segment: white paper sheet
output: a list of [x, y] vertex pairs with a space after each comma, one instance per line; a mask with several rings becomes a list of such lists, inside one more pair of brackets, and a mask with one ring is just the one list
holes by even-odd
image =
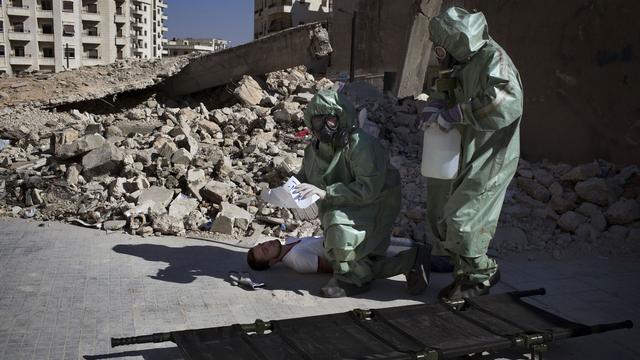
[[266, 190], [261, 193], [261, 199], [277, 207], [290, 208], [296, 208], [303, 209], [308, 207], [317, 201], [320, 197], [315, 194], [308, 198], [302, 199], [295, 189], [301, 182], [293, 176], [282, 186], [274, 189]]

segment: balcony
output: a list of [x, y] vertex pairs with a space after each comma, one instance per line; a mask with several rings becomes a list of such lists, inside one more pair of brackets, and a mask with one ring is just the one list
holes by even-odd
[[164, 21], [168, 20], [168, 16], [163, 14], [161, 17], [162, 20]]
[[126, 23], [127, 18], [125, 17], [127, 16], [123, 15], [116, 14], [114, 18], [115, 23]]
[[132, 7], [131, 9], [131, 13], [137, 15], [142, 15], [140, 16], [146, 15], [146, 13], [142, 8], [138, 7]]
[[166, 26], [162, 26], [161, 29], [162, 32], [168, 32], [168, 28]]
[[160, 1], [157, 3], [158, 7], [163, 8], [167, 8], [167, 4], [164, 1]]
[[31, 15], [30, 10], [28, 5], [14, 5], [10, 3], [8, 4], [7, 5], [7, 15], [14, 16], [22, 16], [27, 17]]
[[31, 39], [31, 35], [29, 30], [25, 29], [10, 29], [9, 32], [8, 36], [9, 40], [28, 41], [32, 40]]
[[101, 39], [99, 35], [89, 35], [85, 33], [83, 33], [82, 36], [82, 41], [83, 43], [94, 44], [99, 44], [101, 43]]
[[20, 56], [17, 56], [12, 54], [10, 57], [9, 61], [11, 65], [32, 65], [33, 61], [32, 60], [31, 54], [24, 54]]
[[53, 10], [52, 10], [48, 8], [43, 8], [43, 6], [37, 6], [36, 9], [36, 16], [39, 18], [53, 18]]
[[53, 57], [48, 57], [40, 56], [38, 60], [38, 64], [40, 65], [53, 66], [55, 65], [55, 58]]
[[41, 30], [38, 31], [38, 35], [37, 37], [38, 41], [49, 42], [53, 42], [54, 40], [54, 34], [52, 33], [46, 33]]
[[85, 66], [92, 66], [101, 65], [102, 63], [101, 57], [100, 56], [88, 55], [89, 56], [85, 55], [87, 56], [83, 56], [82, 61], [82, 65]]
[[115, 44], [119, 46], [123, 46], [127, 44], [127, 42], [126, 38], [122, 37], [116, 37], [115, 40]]
[[140, 22], [132, 21], [131, 24], [133, 27], [138, 28], [143, 28], [145, 24], [142, 22]]
[[82, 20], [99, 22], [101, 19], [100, 13], [96, 10], [83, 9], [82, 12], [81, 16]]

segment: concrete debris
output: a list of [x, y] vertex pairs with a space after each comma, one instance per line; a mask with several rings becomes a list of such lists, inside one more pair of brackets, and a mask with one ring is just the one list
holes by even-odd
[[[233, 91], [239, 103], [221, 106], [214, 101], [191, 98], [166, 98], [153, 94], [143, 94], [133, 107], [116, 107], [110, 112], [91, 113], [90, 108], [52, 111], [26, 107], [11, 107], [6, 117], [0, 116], [0, 139], [10, 139], [0, 151], [0, 213], [15, 216], [31, 216], [38, 220], [63, 220], [72, 217], [91, 224], [102, 223], [104, 228], [123, 229], [142, 236], [155, 234], [180, 235], [186, 232], [212, 231], [237, 236], [254, 234], [277, 237], [318, 235], [321, 231], [316, 209], [308, 214], [271, 207], [257, 199], [261, 189], [277, 186], [299, 170], [310, 135], [304, 133], [303, 110], [316, 91], [336, 85], [326, 79], [316, 80], [301, 67], [266, 74], [264, 82], [246, 76]], [[509, 187], [492, 247], [499, 253], [535, 250], [566, 256], [566, 249], [579, 244], [602, 244], [611, 239], [637, 239], [640, 226], [640, 172], [637, 166], [617, 166], [600, 160], [576, 166], [549, 162], [531, 163], [521, 159], [515, 179]], [[381, 93], [368, 84], [354, 83], [347, 86], [344, 93], [355, 102], [357, 112], [363, 113], [361, 123], [387, 146], [402, 178], [402, 210], [394, 226], [393, 235], [418, 240], [431, 240], [425, 214], [425, 179], [419, 174], [423, 134], [415, 127], [415, 120], [427, 97], [397, 99]], [[17, 127], [7, 117], [20, 116], [21, 126]]]

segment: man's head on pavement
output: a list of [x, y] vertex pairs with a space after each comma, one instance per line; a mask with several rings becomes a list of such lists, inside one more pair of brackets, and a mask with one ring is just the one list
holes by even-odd
[[247, 258], [247, 262], [251, 269], [258, 271], [266, 270], [279, 261], [282, 245], [279, 240], [273, 240], [265, 242], [256, 245], [248, 251]]
[[[434, 45], [434, 49], [439, 61], [446, 61], [446, 56], [450, 56], [459, 63], [464, 63], [486, 44], [490, 40], [487, 23], [483, 13], [479, 12], [471, 13], [464, 9], [457, 7], [452, 7], [447, 9], [442, 13], [431, 20], [429, 26], [430, 38]], [[446, 54], [441, 51], [446, 50]]]

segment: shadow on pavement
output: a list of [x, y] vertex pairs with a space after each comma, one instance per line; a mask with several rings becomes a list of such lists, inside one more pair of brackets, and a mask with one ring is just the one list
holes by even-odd
[[139, 357], [145, 360], [179, 360], [183, 359], [177, 347], [171, 347], [167, 348], [159, 348], [146, 350], [134, 351], [128, 351], [99, 355], [86, 355], [82, 357], [86, 360], [117, 359], [128, 357]]
[[[246, 251], [237, 251], [215, 246], [196, 246], [174, 247], [152, 244], [121, 244], [113, 247], [114, 252], [138, 257], [148, 261], [169, 263], [166, 267], [159, 269], [155, 275], [149, 276], [153, 279], [182, 284], [191, 283], [201, 276], [208, 276], [218, 278], [228, 282], [228, 273], [232, 270], [249, 272], [255, 282], [264, 282], [266, 290], [280, 290], [291, 291], [302, 296], [304, 290], [312, 295], [319, 296], [321, 287], [330, 279], [330, 275], [324, 274], [300, 274], [293, 271], [280, 264], [267, 271], [254, 271], [249, 268], [246, 262]], [[406, 282], [387, 279], [379, 279], [374, 281], [371, 291], [354, 297], [380, 301], [391, 301], [401, 299], [426, 300], [425, 295], [411, 296], [406, 292]], [[435, 290], [429, 288], [427, 292]]]
[[248, 267], [246, 263], [246, 253], [213, 246], [188, 246], [177, 248], [162, 245], [148, 244], [139, 244], [135, 245], [118, 245], [113, 247], [114, 252], [139, 257], [148, 261], [169, 263], [166, 267], [158, 270], [156, 275], [150, 277], [157, 280], [184, 284], [193, 282], [200, 276], [209, 276], [223, 279], [227, 278], [228, 271], [233, 270], [247, 271]]

